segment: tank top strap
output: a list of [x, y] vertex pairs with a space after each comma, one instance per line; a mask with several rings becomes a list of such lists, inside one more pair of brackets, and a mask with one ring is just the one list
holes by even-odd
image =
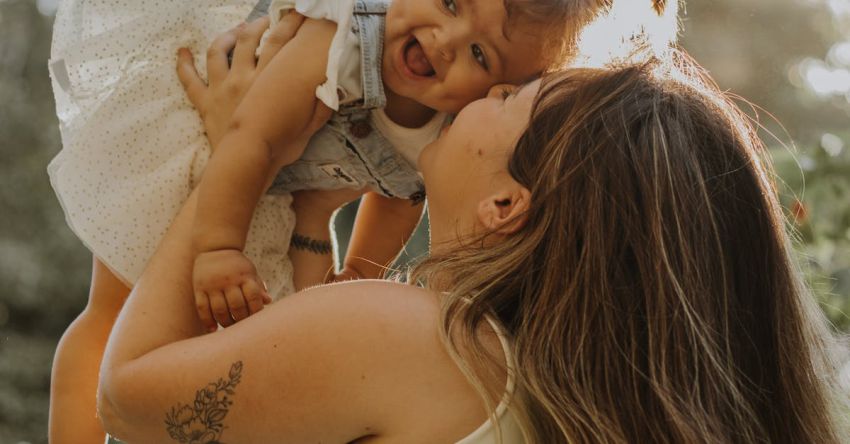
[[495, 412], [498, 428], [498, 432], [492, 421], [488, 420], [472, 433], [455, 444], [522, 444], [524, 441], [521, 430], [513, 414], [508, 409], [508, 404], [516, 392], [515, 367], [510, 339], [507, 336], [501, 326], [493, 317], [488, 315], [485, 318], [498, 337], [506, 360], [507, 380], [504, 393], [501, 401], [497, 407]]

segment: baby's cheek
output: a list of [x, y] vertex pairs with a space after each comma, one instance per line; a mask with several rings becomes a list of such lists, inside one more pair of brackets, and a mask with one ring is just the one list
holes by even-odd
[[486, 96], [489, 90], [495, 83], [489, 80], [485, 79], [481, 75], [465, 72], [459, 72], [452, 78], [447, 78], [446, 87], [443, 94], [445, 102], [451, 105], [451, 112], [457, 113], [467, 105]]
[[446, 102], [451, 105], [445, 109], [452, 114], [458, 114], [467, 106], [476, 101], [486, 96], [486, 89], [484, 93], [467, 89], [459, 91], [448, 98]]

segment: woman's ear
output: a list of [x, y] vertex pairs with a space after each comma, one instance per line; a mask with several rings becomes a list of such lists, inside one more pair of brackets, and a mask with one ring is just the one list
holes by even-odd
[[530, 207], [531, 194], [528, 189], [518, 184], [514, 183], [510, 189], [502, 190], [489, 196], [480, 202], [478, 210], [479, 223], [488, 231], [505, 235], [513, 234], [522, 228], [527, 221], [527, 212]]

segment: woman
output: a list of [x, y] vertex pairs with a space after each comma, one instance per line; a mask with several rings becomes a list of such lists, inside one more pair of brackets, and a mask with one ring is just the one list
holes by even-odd
[[[413, 272], [425, 288], [388, 282], [366, 281], [312, 288], [286, 299], [224, 331], [206, 335], [193, 307], [189, 232], [196, 199], [184, 207], [126, 304], [111, 336], [101, 373], [100, 410], [108, 431], [130, 442], [497, 442], [801, 442], [838, 443], [843, 439], [837, 419], [827, 330], [793, 263], [769, 168], [759, 160], [764, 150], [748, 120], [682, 55], [675, 60], [607, 70], [570, 70], [520, 87], [495, 87], [488, 97], [467, 107], [419, 159], [429, 195], [433, 255]], [[322, 231], [334, 206], [313, 201], [299, 207], [299, 224]]]

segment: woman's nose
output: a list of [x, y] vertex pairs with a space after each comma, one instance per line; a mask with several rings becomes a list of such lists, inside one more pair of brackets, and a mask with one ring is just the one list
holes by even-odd
[[487, 95], [488, 98], [497, 98], [502, 99], [505, 93], [513, 93], [517, 87], [515, 85], [505, 84], [497, 84], [490, 89]]

